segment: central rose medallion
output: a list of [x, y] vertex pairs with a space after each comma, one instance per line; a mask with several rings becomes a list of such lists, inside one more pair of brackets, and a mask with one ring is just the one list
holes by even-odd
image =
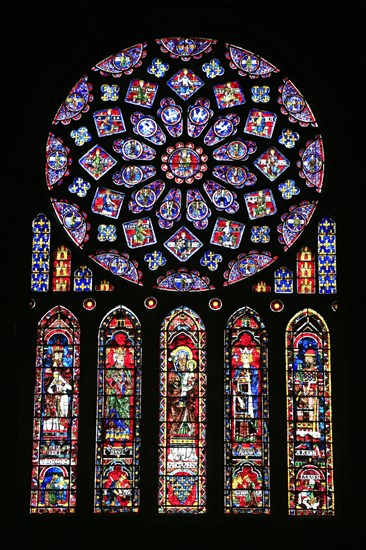
[[174, 146], [169, 146], [167, 149], [167, 153], [162, 156], [163, 163], [162, 170], [166, 172], [166, 176], [169, 180], [174, 178], [176, 183], [192, 183], [196, 179], [202, 179], [202, 172], [207, 171], [207, 166], [205, 162], [208, 156], [203, 154], [203, 149], [200, 147], [195, 147], [193, 143], [182, 144], [184, 143], [178, 143]]

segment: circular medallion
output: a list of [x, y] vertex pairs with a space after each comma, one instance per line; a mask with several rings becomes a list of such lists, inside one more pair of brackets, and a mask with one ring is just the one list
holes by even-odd
[[151, 118], [147, 117], [137, 122], [137, 130], [140, 135], [147, 138], [152, 136], [156, 133], [157, 129], [157, 125], [155, 121]]
[[123, 52], [122, 52], [114, 56], [113, 61], [115, 68], [119, 70], [127, 70], [131, 67], [132, 63], [132, 59], [127, 53]]
[[189, 120], [196, 125], [201, 126], [207, 124], [208, 121], [210, 117], [210, 114], [208, 109], [204, 107], [200, 106], [197, 106], [192, 108], [189, 112]]
[[68, 95], [66, 99], [66, 104], [68, 108], [69, 109], [73, 111], [78, 112], [82, 109], [85, 104], [85, 100], [80, 94], [76, 93], [71, 93], [73, 94]]
[[131, 160], [139, 158], [141, 156], [143, 148], [141, 143], [139, 141], [132, 139], [130, 139], [125, 142], [122, 147], [122, 152], [124, 156]]
[[234, 127], [232, 122], [228, 119], [223, 119], [215, 122], [213, 129], [216, 135], [221, 138], [225, 138], [229, 136], [232, 132]]
[[174, 176], [184, 179], [191, 177], [198, 173], [200, 169], [200, 159], [199, 155], [190, 149], [186, 148], [181, 149], [177, 150], [170, 155], [168, 163], [170, 169]]
[[286, 98], [285, 103], [285, 105], [289, 112], [297, 114], [303, 110], [305, 106], [305, 100], [300, 96], [296, 94], [295, 94]]
[[239, 160], [243, 158], [247, 155], [247, 149], [246, 145], [242, 142], [238, 141], [234, 141], [229, 144], [228, 143], [227, 152], [228, 156], [233, 160]]
[[83, 301], [83, 306], [87, 311], [91, 311], [92, 310], [96, 307], [96, 301], [92, 298], [88, 298]]
[[175, 125], [181, 120], [182, 116], [181, 112], [179, 108], [174, 106], [168, 106], [163, 109], [160, 115], [164, 123], [170, 125]]
[[65, 153], [58, 151], [53, 151], [47, 158], [47, 162], [49, 167], [54, 170], [60, 170], [64, 168], [67, 165], [68, 161], [67, 155]]

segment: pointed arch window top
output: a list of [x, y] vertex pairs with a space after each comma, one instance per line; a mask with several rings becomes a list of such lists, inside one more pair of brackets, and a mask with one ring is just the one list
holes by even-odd
[[98, 341], [98, 387], [97, 408], [96, 457], [94, 507], [96, 513], [138, 512], [140, 504], [140, 484], [139, 480], [140, 462], [140, 444], [141, 396], [142, 372], [141, 366], [142, 354], [142, 340], [140, 323], [134, 312], [123, 306], [117, 306], [106, 315], [100, 325]]
[[334, 483], [333, 460], [331, 373], [330, 336], [328, 327], [323, 317], [313, 310], [308, 308], [301, 311], [290, 320], [286, 333], [286, 371], [288, 447], [288, 506], [290, 515], [301, 516], [311, 515], [315, 516], [334, 515]]
[[36, 377], [34, 396], [34, 422], [31, 501], [31, 513], [74, 513], [76, 504], [76, 473], [78, 438], [79, 390], [80, 368], [80, 330], [78, 320], [70, 311], [62, 306], [56, 306], [46, 313], [39, 322], [37, 334]]

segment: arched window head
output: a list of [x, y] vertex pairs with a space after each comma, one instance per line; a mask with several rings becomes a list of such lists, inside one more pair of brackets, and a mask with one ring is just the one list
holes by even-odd
[[224, 389], [225, 400], [224, 439], [225, 454], [224, 477], [225, 482], [224, 495], [224, 508], [226, 513], [235, 513], [268, 514], [270, 509], [269, 474], [268, 395], [268, 366], [267, 333], [263, 323], [257, 313], [248, 307], [243, 307], [235, 312], [229, 319], [225, 333], [225, 366]]
[[290, 515], [300, 516], [309, 515], [317, 516], [334, 515], [333, 445], [332, 436], [331, 375], [330, 340], [329, 331], [324, 319], [314, 310], [308, 308], [301, 311], [290, 320], [286, 333], [286, 376], [287, 398], [288, 470], [288, 510]]
[[36, 376], [34, 398], [34, 420], [32, 470], [31, 513], [75, 513], [76, 497], [76, 477], [79, 399], [80, 357], [80, 332], [78, 320], [69, 310], [61, 306], [56, 306], [46, 313], [38, 323], [36, 361]]
[[98, 341], [98, 380], [96, 450], [95, 489], [94, 510], [98, 513], [138, 512], [140, 503], [140, 485], [139, 481], [140, 459], [141, 379], [141, 329], [139, 319], [125, 306], [117, 306], [105, 316], [100, 325]]
[[159, 513], [201, 513], [206, 511], [206, 338], [205, 327], [197, 314], [187, 307], [181, 306], [170, 313], [164, 320], [161, 331], [160, 358], [160, 419], [159, 442]]

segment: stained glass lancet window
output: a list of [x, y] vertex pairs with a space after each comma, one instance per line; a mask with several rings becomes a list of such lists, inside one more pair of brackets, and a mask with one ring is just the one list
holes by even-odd
[[74, 271], [74, 291], [79, 292], [85, 292], [92, 291], [92, 287], [93, 275], [91, 270], [85, 266], [81, 266]]
[[274, 289], [275, 293], [293, 293], [293, 272], [286, 267], [280, 267], [275, 271], [274, 276]]
[[34, 399], [34, 421], [32, 467], [31, 513], [75, 513], [76, 495], [76, 476], [78, 429], [80, 358], [80, 333], [78, 321], [70, 311], [61, 306], [56, 306], [43, 316], [38, 325], [36, 359], [36, 375]]
[[98, 354], [98, 387], [97, 410], [96, 453], [95, 492], [94, 509], [96, 513], [138, 512], [140, 501], [140, 429], [141, 407], [141, 329], [139, 319], [125, 306], [118, 306], [107, 314], [101, 323], [99, 331]]
[[53, 268], [52, 290], [65, 292], [70, 290], [71, 264], [71, 252], [65, 245], [61, 245], [54, 251]]
[[333, 294], [337, 292], [336, 283], [336, 224], [330, 217], [325, 217], [318, 223], [318, 283], [319, 293], [324, 294]]
[[37, 292], [47, 292], [49, 289], [50, 263], [50, 236], [51, 226], [50, 222], [44, 214], [40, 214], [33, 220], [32, 227], [33, 236], [32, 247], [31, 287], [31, 290]]
[[159, 442], [159, 513], [201, 513], [206, 511], [206, 345], [205, 327], [197, 314], [185, 306], [181, 306], [170, 313], [165, 319], [161, 330], [160, 381], [160, 419]]
[[332, 429], [331, 380], [330, 335], [324, 319], [312, 309], [304, 309], [292, 318], [287, 326], [286, 337], [287, 415], [288, 437], [288, 498], [289, 514], [295, 516], [312, 515], [316, 516], [334, 515], [334, 497]]
[[316, 287], [315, 257], [313, 253], [308, 246], [304, 246], [297, 254], [297, 292], [301, 294], [314, 294], [316, 291], [315, 285]]
[[[94, 284], [97, 291], [113, 291], [121, 282], [142, 287], [148, 297], [154, 289], [164, 292], [205, 292], [241, 282], [267, 268], [296, 243], [318, 207], [323, 189], [325, 154], [315, 114], [299, 89], [269, 61], [242, 47], [211, 38], [171, 37], [157, 39], [122, 48], [85, 70], [79, 81], [70, 83], [69, 92], [54, 114], [45, 146], [45, 181], [51, 207], [68, 238], [92, 261], [106, 271], [107, 279]], [[161, 408], [159, 508], [161, 512], [200, 512], [205, 510], [205, 360], [205, 330], [197, 314], [182, 306], [165, 319], [161, 343]], [[107, 378], [110, 368], [106, 354], [115, 326], [100, 328], [96, 495], [95, 511], [138, 509], [134, 467], [139, 463], [137, 442], [131, 464], [124, 455], [124, 445], [108, 438], [113, 431], [114, 415], [106, 408], [112, 391]], [[269, 507], [268, 486], [268, 435], [265, 430], [267, 406], [264, 400], [258, 423], [262, 446], [246, 453], [254, 459], [255, 484], [262, 483], [259, 508], [265, 513]], [[315, 293], [315, 263], [312, 257], [310, 278], [305, 250], [298, 263], [298, 293]], [[62, 291], [70, 289], [71, 255], [56, 260], [52, 289]], [[266, 394], [266, 365], [262, 332], [252, 327], [253, 358], [259, 345], [263, 400]], [[293, 292], [292, 272], [287, 271], [275, 279], [275, 292]], [[134, 391], [140, 391], [140, 350], [135, 349]], [[255, 292], [271, 292], [265, 278], [252, 287]], [[124, 483], [118, 499], [113, 496], [113, 486]], [[270, 307], [281, 312], [283, 303], [275, 299]], [[114, 456], [106, 456], [108, 442], [113, 441]], [[127, 414], [127, 401], [114, 401]], [[139, 402], [131, 413], [137, 425]], [[136, 331], [140, 325], [124, 311]], [[191, 368], [193, 388], [188, 390], [188, 375]], [[81, 289], [75, 276], [75, 290]], [[127, 365], [120, 370], [129, 373]]]
[[226, 513], [270, 513], [269, 474], [268, 395], [268, 367], [267, 334], [263, 323], [256, 312], [245, 306], [235, 312], [229, 319], [225, 333], [225, 376], [224, 383], [225, 409], [224, 430], [225, 452], [225, 471], [224, 508]]

